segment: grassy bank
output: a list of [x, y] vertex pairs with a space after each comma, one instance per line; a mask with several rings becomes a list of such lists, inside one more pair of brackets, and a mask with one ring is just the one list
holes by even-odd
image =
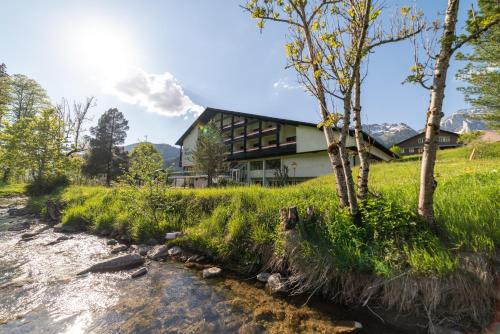
[[[334, 177], [329, 175], [295, 186], [283, 188], [240, 187], [220, 189], [167, 189], [152, 193], [123, 186], [111, 189], [102, 187], [69, 187], [50, 197], [57, 197], [67, 204], [62, 219], [64, 224], [78, 224], [97, 233], [114, 230], [138, 243], [160, 238], [167, 231], [185, 231], [187, 236], [174, 241], [182, 246], [205, 252], [232, 269], [249, 274], [264, 269], [280, 271], [287, 275], [294, 292], [316, 292], [348, 302], [387, 306], [402, 311], [420, 312], [435, 322], [445, 319], [448, 324], [455, 322], [467, 329], [485, 327], [493, 310], [493, 277], [489, 262], [500, 244], [499, 194], [500, 174], [497, 170], [500, 160], [500, 144], [477, 145], [475, 160], [468, 160], [472, 147], [438, 152], [437, 172], [436, 213], [441, 232], [438, 238], [419, 222], [415, 214], [418, 191], [418, 157], [388, 164], [376, 164], [371, 167], [370, 184], [373, 192], [380, 194], [361, 205], [363, 226], [354, 225], [346, 211], [339, 208], [334, 189]], [[315, 214], [311, 219], [303, 219], [296, 233], [285, 234], [279, 220], [279, 208], [297, 205], [301, 217], [305, 217], [306, 208], [313, 205]], [[46, 197], [32, 199], [31, 206], [42, 209]]]
[[5, 184], [1, 182], [0, 183], [0, 198], [2, 197], [6, 197], [19, 196], [24, 194], [26, 189], [26, 185], [24, 184]]

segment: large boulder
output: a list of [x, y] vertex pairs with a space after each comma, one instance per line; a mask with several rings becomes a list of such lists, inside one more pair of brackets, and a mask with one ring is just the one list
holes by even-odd
[[156, 246], [148, 252], [147, 256], [149, 259], [157, 261], [165, 258], [168, 257], [169, 253], [168, 250], [169, 252], [168, 246], [164, 245], [160, 245], [162, 246]]
[[127, 255], [119, 256], [96, 264], [78, 273], [77, 275], [85, 274], [91, 272], [111, 272], [129, 269], [135, 268], [140, 266], [144, 264], [144, 258], [137, 254], [129, 254]]
[[217, 267], [209, 267], [211, 268], [204, 269], [202, 273], [203, 278], [205, 279], [217, 277], [222, 273], [222, 269]]

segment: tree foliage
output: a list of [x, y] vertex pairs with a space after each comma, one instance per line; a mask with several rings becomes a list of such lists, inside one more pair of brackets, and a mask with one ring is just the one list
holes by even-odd
[[161, 155], [150, 142], [142, 142], [135, 146], [129, 154], [129, 159], [130, 163], [128, 172], [127, 174], [129, 182], [137, 186], [145, 186], [151, 189], [156, 181], [160, 178], [166, 176], [164, 171], [162, 169], [163, 163], [163, 159]]
[[192, 158], [197, 172], [207, 175], [208, 181], [208, 186], [212, 186], [213, 180], [217, 173], [225, 169], [226, 165], [225, 160], [226, 160], [225, 147], [220, 131], [214, 121], [211, 121], [205, 125], [200, 126], [198, 140], [195, 148], [192, 153]]
[[18, 173], [27, 173], [35, 183], [40, 183], [47, 179], [64, 172], [66, 159], [63, 153], [63, 134], [62, 130], [63, 124], [56, 112], [53, 108], [43, 110], [39, 113], [33, 116], [21, 118], [15, 122], [7, 125], [6, 130], [2, 133], [3, 149], [3, 159], [8, 164], [9, 169], [14, 170]]
[[128, 162], [127, 154], [121, 146], [124, 142], [126, 138], [126, 133], [129, 129], [128, 122], [122, 113], [115, 108], [106, 111], [99, 119], [97, 126], [91, 128], [91, 137], [88, 143], [90, 147], [83, 170], [86, 175], [93, 176], [105, 176], [105, 183], [109, 186], [112, 180], [121, 175], [126, 171]]
[[[471, 40], [469, 43], [473, 49], [469, 54], [458, 53], [456, 59], [468, 62], [457, 74], [457, 78], [465, 81], [468, 85], [458, 89], [464, 93], [466, 101], [477, 107], [483, 108], [485, 111], [480, 117], [487, 121], [490, 128], [496, 129], [500, 129], [500, 25], [496, 25], [486, 31], [476, 39]], [[479, 12], [469, 11], [469, 17], [467, 21], [467, 29], [470, 34], [478, 29], [478, 25], [485, 21], [493, 19], [492, 17], [500, 15], [500, 6], [497, 1], [478, 0]]]
[[46, 92], [38, 82], [22, 74], [15, 74], [10, 77], [10, 100], [9, 102], [10, 106], [8, 115], [11, 121], [15, 122], [17, 120], [23, 117], [32, 117], [43, 110], [47, 108], [51, 107], [49, 99]]

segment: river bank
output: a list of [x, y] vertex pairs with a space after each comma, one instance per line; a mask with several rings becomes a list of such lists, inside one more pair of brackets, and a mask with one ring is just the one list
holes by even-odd
[[[147, 333], [167, 332], [172, 333], [260, 333], [265, 331], [275, 333], [312, 333], [316, 332], [347, 333], [353, 330], [355, 320], [363, 324], [362, 333], [399, 333], [400, 331], [382, 324], [372, 315], [362, 311], [320, 301], [313, 298], [305, 305], [305, 296], [290, 298], [269, 295], [254, 278], [247, 279], [226, 270], [221, 277], [213, 279], [203, 279], [199, 270], [187, 268], [183, 263], [170, 259], [147, 262], [148, 274], [134, 280], [129, 276], [135, 269], [108, 273], [77, 275], [75, 274], [96, 263], [119, 255], [133, 252], [133, 246], [118, 254], [111, 254], [118, 245], [111, 245], [110, 239], [82, 232], [69, 234], [54, 232], [53, 228], [47, 229], [28, 240], [24, 235], [38, 231], [48, 225], [31, 215], [16, 216], [22, 212], [24, 199], [20, 198], [0, 199], [0, 331], [11, 333], [64, 332], [71, 333], [101, 333], [119, 330], [124, 333], [142, 332]], [[22, 222], [27, 222], [31, 225], [24, 230], [12, 231], [12, 227]]]
[[[32, 210], [60, 219], [63, 228], [78, 231], [88, 231], [96, 235], [110, 236], [126, 244], [164, 244], [166, 233], [181, 232], [181, 236], [168, 241], [169, 247], [177, 246], [204, 256], [225, 269], [237, 273], [243, 278], [253, 277], [263, 271], [281, 274], [285, 279], [288, 294], [313, 295], [326, 300], [370, 310], [388, 322], [395, 318], [430, 332], [440, 332], [445, 327], [464, 332], [479, 332], [490, 324], [494, 316], [498, 282], [500, 237], [498, 190], [500, 175], [497, 171], [500, 146], [495, 144], [477, 148], [477, 160], [469, 161], [469, 147], [440, 152], [438, 158], [439, 185], [435, 200], [439, 232], [435, 234], [417, 219], [414, 206], [418, 179], [418, 161], [410, 160], [389, 164], [373, 164], [371, 175], [372, 190], [379, 194], [360, 204], [363, 225], [356, 225], [338, 204], [330, 175], [295, 186], [280, 188], [240, 187], [209, 189], [136, 188], [123, 184], [109, 188], [97, 186], [71, 186], [49, 195], [30, 199], [28, 205]], [[292, 225], [286, 222], [292, 215], [297, 219]], [[47, 200], [52, 203], [50, 211], [46, 206]], [[289, 225], [294, 227], [289, 232], [284, 227]]]

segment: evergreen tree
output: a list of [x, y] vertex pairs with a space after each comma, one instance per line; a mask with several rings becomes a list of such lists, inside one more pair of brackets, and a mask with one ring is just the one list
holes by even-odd
[[212, 186], [213, 180], [217, 173], [226, 168], [225, 163], [226, 158], [225, 153], [225, 146], [223, 142], [221, 133], [213, 121], [200, 128], [200, 134], [195, 148], [192, 153], [192, 158], [194, 162], [196, 171], [203, 174], [206, 174], [208, 179], [208, 187]]
[[97, 176], [104, 175], [108, 186], [110, 185], [112, 180], [121, 175], [127, 169], [128, 161], [127, 154], [121, 146], [124, 142], [126, 137], [126, 132], [129, 128], [128, 123], [123, 114], [114, 107], [105, 112], [100, 118], [96, 127], [92, 127], [90, 131], [92, 137], [89, 142], [90, 150], [87, 156], [86, 162], [83, 169], [84, 173], [90, 176]]
[[[467, 82], [468, 86], [458, 88], [465, 94], [465, 100], [474, 106], [484, 108], [486, 112], [480, 116], [487, 122], [490, 127], [496, 129], [500, 128], [500, 26], [496, 25], [491, 28], [482, 34], [479, 38], [471, 40], [469, 43], [473, 48], [472, 52], [468, 54], [457, 53], [457, 59], [469, 62], [465, 66], [457, 75], [458, 78]], [[484, 0], [479, 0], [478, 3], [480, 11], [477, 13], [470, 11], [467, 23], [467, 30], [471, 33], [478, 29], [478, 19], [482, 19], [500, 15], [500, 8], [498, 1]]]

